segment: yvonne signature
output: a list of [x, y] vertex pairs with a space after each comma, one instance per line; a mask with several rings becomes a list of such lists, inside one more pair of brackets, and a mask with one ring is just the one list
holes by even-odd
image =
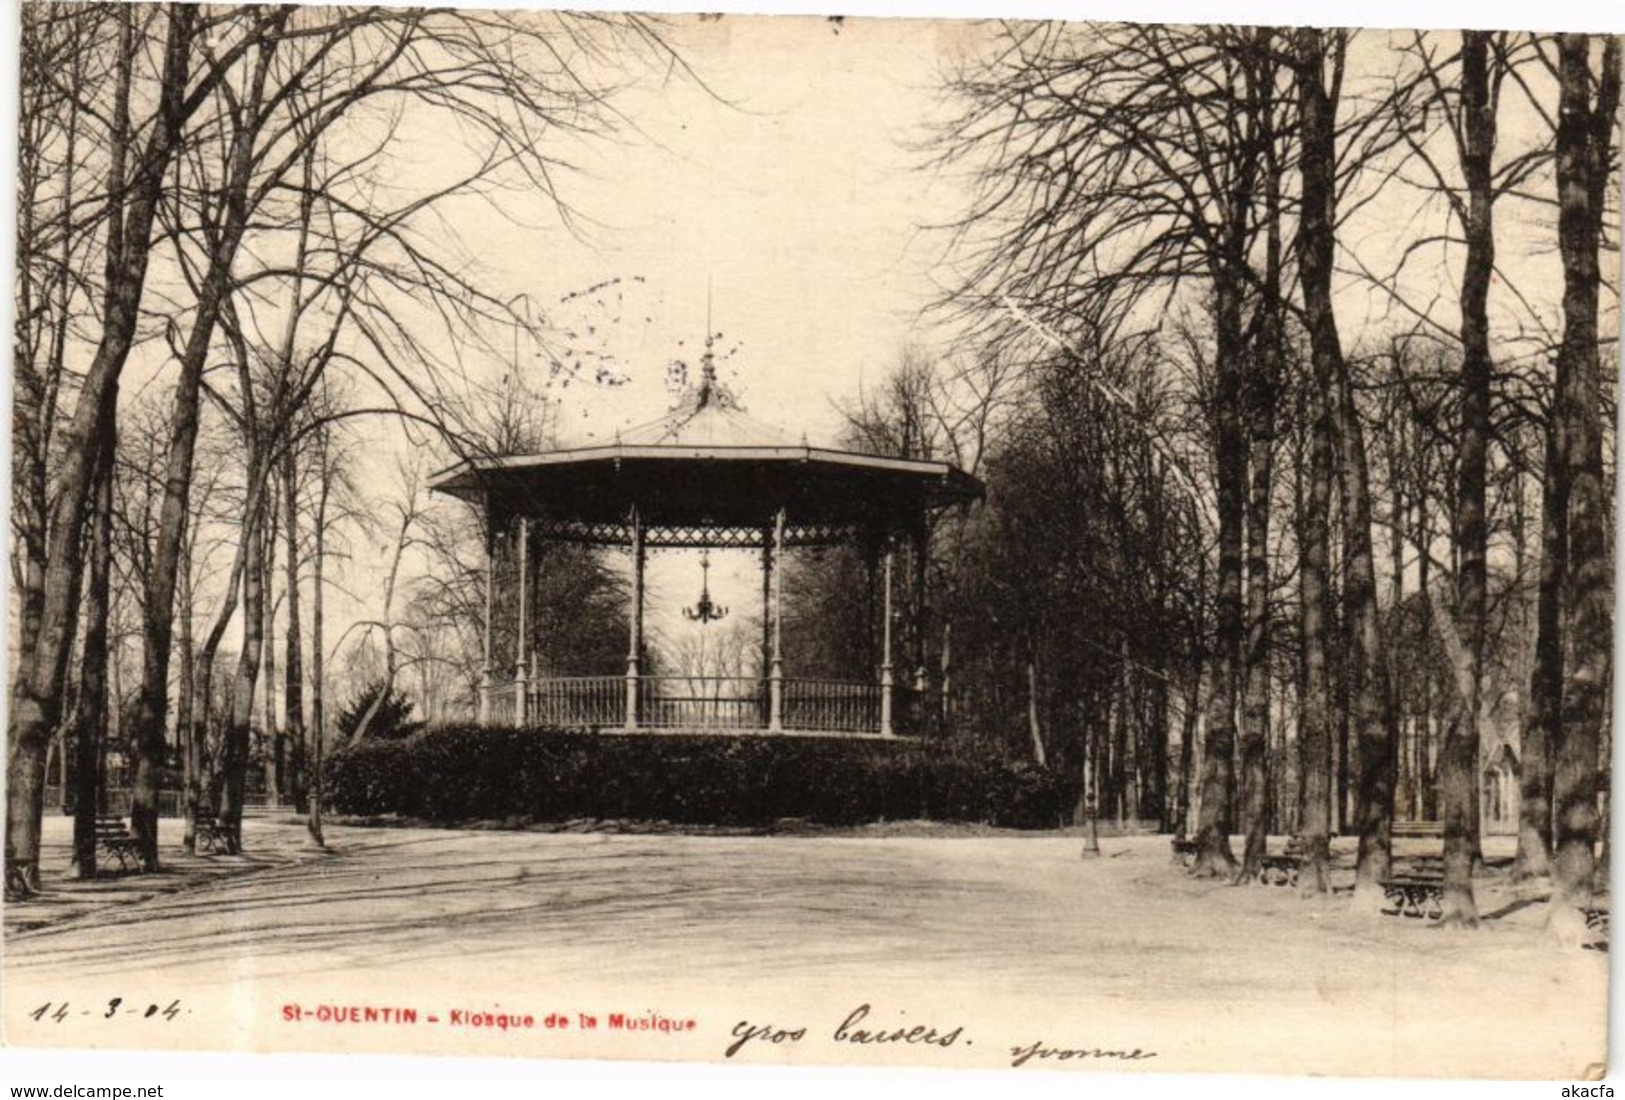
[[[828, 1035], [829, 1040], [842, 1045], [873, 1046], [908, 1045], [947, 1049], [960, 1045], [971, 1048], [974, 1044], [962, 1023], [949, 1026], [928, 1022], [915, 1022], [898, 1019], [883, 1023], [872, 1021], [873, 1006], [865, 1002], [852, 1010]], [[1157, 1056], [1154, 1051], [1050, 1045], [1042, 1038], [1025, 1044], [1008, 1047], [1011, 1066], [1018, 1067], [1034, 1062], [1067, 1062], [1077, 1060], [1143, 1061]], [[767, 1046], [797, 1045], [818, 1034], [803, 1024], [783, 1025], [740, 1020], [731, 1031], [732, 1042], [725, 1049], [725, 1058], [731, 1058], [752, 1044]]]

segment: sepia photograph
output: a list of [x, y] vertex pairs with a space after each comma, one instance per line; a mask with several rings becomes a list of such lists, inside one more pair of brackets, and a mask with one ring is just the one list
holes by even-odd
[[1012, 18], [25, 0], [15, 11], [12, 327], [4, 886], [0, 1027], [6, 1054], [45, 1050], [364, 1056], [538, 1061], [702, 1064], [723, 1077], [827, 1067], [1162, 1081], [1193, 1075], [1595, 1082], [1608, 1076], [1623, 40], [1600, 17], [1595, 31]]

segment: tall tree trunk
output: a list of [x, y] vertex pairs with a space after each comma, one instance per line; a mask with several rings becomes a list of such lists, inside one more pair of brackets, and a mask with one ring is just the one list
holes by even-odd
[[[1401, 470], [1403, 463], [1398, 441], [1390, 435], [1387, 462], [1390, 502], [1390, 601], [1393, 630], [1390, 636], [1390, 661], [1404, 651], [1406, 630], [1404, 583], [1404, 535], [1408, 511]], [[1398, 772], [1394, 796], [1395, 815], [1407, 815], [1418, 782], [1413, 767], [1415, 755], [1409, 751], [1415, 735], [1408, 737], [1400, 690], [1402, 679], [1398, 669], [1390, 664], [1389, 680], [1397, 740]]]
[[287, 628], [283, 706], [284, 713], [283, 724], [292, 755], [287, 794], [299, 813], [306, 812], [306, 734], [303, 715], [303, 660], [299, 588], [298, 584], [299, 536], [297, 458], [293, 447], [287, 447], [282, 458], [282, 476], [285, 546], [285, 597], [287, 604]]
[[196, 539], [189, 539], [187, 552], [179, 566], [177, 619], [178, 679], [176, 714], [176, 728], [183, 759], [183, 789], [181, 793], [183, 821], [183, 848], [189, 854], [196, 854], [196, 815], [185, 806], [193, 792], [200, 789], [201, 760], [196, 732], [196, 676], [193, 623], [194, 595], [191, 571], [191, 552]]
[[113, 482], [117, 442], [109, 432], [97, 464], [93, 523], [91, 529], [89, 582], [85, 610], [86, 619], [76, 732], [76, 799], [73, 843], [75, 864], [80, 878], [94, 878], [97, 870], [96, 818], [101, 800], [99, 786], [101, 775], [98, 750], [108, 734], [108, 632]]
[[[1439, 819], [1439, 772], [1435, 755], [1435, 725], [1434, 685], [1431, 665], [1425, 663], [1420, 670], [1420, 712], [1417, 742], [1418, 771], [1420, 787], [1419, 813], [1422, 820], [1435, 821]], [[1434, 611], [1431, 593], [1431, 547], [1433, 536], [1429, 519], [1427, 484], [1419, 480], [1417, 488], [1416, 515], [1416, 545], [1418, 552], [1418, 591], [1421, 597], [1419, 632], [1425, 646], [1432, 644]]]
[[1030, 655], [1025, 665], [1027, 693], [1027, 717], [1029, 733], [1035, 763], [1041, 768], [1047, 767], [1047, 758], [1039, 715], [1038, 678], [1036, 655]]
[[[254, 696], [260, 665], [264, 594], [264, 531], [263, 508], [250, 507], [241, 536], [247, 550], [243, 571], [243, 638], [235, 674], [230, 713], [225, 730], [223, 765], [225, 782], [219, 816], [228, 851], [234, 854], [242, 850], [242, 831]], [[257, 459], [251, 457], [250, 468], [257, 466]]]
[[[1467, 244], [1461, 291], [1463, 361], [1453, 522], [1457, 568], [1456, 613], [1462, 637], [1456, 711], [1448, 724], [1441, 787], [1445, 796], [1446, 864], [1445, 923], [1476, 924], [1476, 908], [1471, 893], [1471, 870], [1478, 861], [1480, 722], [1487, 605], [1487, 451], [1490, 428], [1491, 365], [1487, 302], [1494, 266], [1492, 163], [1497, 132], [1489, 71], [1490, 34], [1464, 31], [1460, 82], [1462, 123], [1461, 158], [1467, 193], [1462, 219]], [[1464, 838], [1453, 835], [1464, 828]]]
[[1612, 634], [1610, 561], [1608, 553], [1609, 510], [1602, 458], [1604, 404], [1598, 339], [1599, 251], [1610, 170], [1610, 146], [1620, 94], [1620, 42], [1610, 35], [1603, 46], [1601, 75], [1593, 72], [1590, 37], [1565, 33], [1558, 38], [1560, 105], [1556, 142], [1559, 247], [1564, 269], [1564, 332], [1557, 358], [1557, 410], [1567, 426], [1560, 437], [1568, 489], [1567, 568], [1563, 590], [1564, 676], [1559, 733], [1554, 749], [1554, 858], [1550, 926], [1562, 936], [1576, 935], [1580, 926], [1578, 907], [1589, 905], [1594, 888], [1595, 848], [1598, 837], [1598, 754], [1607, 717]]
[[275, 603], [274, 592], [276, 545], [279, 526], [280, 503], [272, 491], [272, 482], [267, 482], [267, 525], [262, 533], [263, 603], [264, 614], [261, 635], [261, 664], [262, 674], [260, 678], [262, 737], [264, 748], [264, 778], [267, 800], [270, 805], [278, 805], [283, 776], [285, 746], [282, 733], [278, 727], [275, 688], [277, 673], [275, 651]]
[[1557, 436], [1563, 417], [1554, 409], [1552, 420], [1545, 433], [1545, 460], [1542, 490], [1542, 534], [1537, 596], [1536, 626], [1529, 701], [1522, 730], [1518, 846], [1512, 874], [1514, 882], [1550, 875], [1553, 827], [1552, 747], [1559, 737], [1557, 725], [1561, 717], [1563, 677], [1563, 647], [1561, 616], [1561, 591], [1566, 569], [1567, 492]]
[[[1274, 416], [1273, 380], [1257, 377], [1253, 387], [1269, 393], [1253, 395], [1252, 474], [1247, 523], [1247, 626], [1241, 747], [1242, 819], [1246, 839], [1240, 878], [1245, 881], [1258, 874], [1265, 851], [1269, 816], [1268, 749], [1270, 669], [1270, 574], [1268, 546]], [[1261, 373], [1270, 369], [1265, 363], [1274, 357], [1267, 353], [1258, 357]]]
[[1310, 467], [1301, 525], [1300, 570], [1300, 625], [1303, 682], [1299, 727], [1299, 831], [1305, 848], [1299, 882], [1304, 893], [1328, 891], [1329, 840], [1332, 831], [1331, 798], [1333, 784], [1330, 753], [1333, 737], [1331, 694], [1327, 663], [1326, 584], [1329, 550], [1329, 517], [1333, 472], [1331, 415], [1324, 395], [1318, 397], [1311, 426]]
[[1300, 122], [1301, 213], [1296, 246], [1317, 398], [1322, 406], [1315, 419], [1302, 571], [1303, 640], [1307, 650], [1303, 740], [1305, 873], [1299, 878], [1305, 892], [1325, 892], [1330, 827], [1327, 774], [1333, 725], [1326, 674], [1325, 623], [1328, 535], [1336, 407], [1345, 370], [1331, 292], [1336, 236], [1336, 188], [1335, 103], [1327, 88], [1327, 62], [1340, 71], [1346, 33], [1305, 28], [1296, 31], [1294, 64]]
[[184, 4], [166, 9], [167, 27], [158, 107], [146, 143], [128, 179], [125, 168], [130, 142], [128, 131], [133, 14], [121, 10], [121, 47], [110, 154], [107, 258], [101, 339], [81, 382], [80, 393], [60, 450], [36, 650], [30, 663], [20, 668], [14, 685], [7, 758], [6, 861], [27, 888], [37, 889], [40, 830], [43, 813], [45, 749], [61, 718], [66, 667], [76, 628], [76, 608], [82, 577], [81, 543], [89, 507], [93, 466], [101, 437], [109, 430], [117, 399], [116, 385], [130, 351], [138, 322], [157, 207], [166, 169], [180, 136], [196, 10]]
[[[202, 705], [202, 718], [194, 724], [193, 734], [194, 740], [193, 750], [199, 765], [186, 797], [186, 833], [195, 835], [195, 821], [200, 814], [204, 799], [206, 777], [219, 774], [220, 762], [207, 760], [207, 741], [213, 722], [213, 681], [217, 654], [227, 628], [235, 613], [241, 592], [248, 559], [247, 526], [256, 521], [258, 508], [251, 490], [247, 512], [244, 518], [244, 534], [239, 540], [228, 576], [228, 587], [214, 621], [196, 658], [198, 696]], [[213, 796], [213, 784], [209, 783], [211, 809], [218, 819], [221, 809], [220, 800]]]
[[1188, 837], [1191, 829], [1190, 812], [1192, 803], [1194, 748], [1199, 728], [1200, 702], [1206, 644], [1201, 605], [1206, 589], [1206, 553], [1198, 553], [1196, 582], [1197, 607], [1193, 615], [1191, 633], [1188, 643], [1190, 658], [1187, 689], [1182, 710], [1182, 727], [1176, 797], [1178, 801], [1177, 811], [1174, 815], [1176, 833], [1182, 837]]
[[1382, 901], [1381, 883], [1391, 876], [1391, 832], [1394, 786], [1397, 769], [1397, 741], [1378, 606], [1372, 530], [1372, 507], [1369, 468], [1363, 431], [1346, 362], [1340, 381], [1338, 437], [1343, 481], [1348, 485], [1348, 513], [1345, 526], [1347, 581], [1344, 595], [1349, 625], [1350, 649], [1347, 662], [1350, 702], [1358, 764], [1355, 816], [1359, 839], [1356, 876], [1356, 899], [1374, 908]]
[[1148, 725], [1145, 731], [1139, 761], [1144, 784], [1140, 816], [1145, 820], [1157, 820], [1159, 829], [1166, 827], [1167, 815], [1168, 728], [1170, 680], [1166, 673], [1153, 681]]
[[1202, 794], [1196, 841], [1199, 849], [1191, 872], [1197, 876], [1230, 875], [1238, 868], [1228, 837], [1234, 821], [1238, 697], [1243, 673], [1243, 549], [1247, 484], [1247, 452], [1245, 400], [1250, 353], [1243, 327], [1243, 288], [1248, 278], [1248, 247], [1259, 155], [1256, 136], [1241, 143], [1229, 169], [1220, 244], [1208, 264], [1214, 295], [1215, 389], [1212, 402], [1218, 522], [1217, 643], [1202, 762]]
[[311, 618], [311, 740], [308, 831], [317, 846], [325, 846], [322, 817], [325, 781], [323, 776], [325, 735], [324, 579], [326, 532], [326, 518], [332, 473], [328, 463], [329, 457], [325, 427], [317, 433], [317, 502], [312, 527], [313, 548]]
[[1237, 734], [1237, 697], [1242, 668], [1243, 588], [1242, 572], [1246, 473], [1245, 435], [1241, 405], [1244, 375], [1240, 317], [1240, 290], [1233, 275], [1221, 269], [1216, 275], [1216, 392], [1214, 406], [1218, 509], [1217, 640], [1204, 734], [1196, 858], [1191, 870], [1197, 876], [1231, 875], [1238, 866], [1230, 845]]
[[1127, 639], [1123, 638], [1119, 645], [1119, 658], [1115, 689], [1119, 702], [1109, 729], [1110, 745], [1107, 801], [1098, 808], [1100, 813], [1109, 814], [1121, 822], [1127, 815], [1128, 759], [1129, 730], [1134, 720], [1136, 695]]
[[218, 322], [231, 292], [233, 263], [250, 218], [249, 188], [260, 107], [275, 38], [262, 48], [239, 124], [233, 135], [224, 201], [224, 220], [211, 247], [207, 270], [199, 288], [195, 315], [182, 356], [173, 404], [158, 538], [146, 584], [143, 630], [143, 674], [136, 710], [136, 775], [130, 821], [145, 866], [156, 866], [158, 780], [162, 770], [177, 572], [182, 563], [199, 418], [202, 376]]
[[1254, 64], [1250, 90], [1259, 101], [1260, 142], [1264, 149], [1266, 254], [1257, 344], [1246, 385], [1249, 412], [1250, 490], [1246, 518], [1247, 554], [1247, 614], [1241, 745], [1242, 819], [1245, 841], [1240, 881], [1257, 877], [1266, 848], [1270, 803], [1269, 796], [1270, 588], [1269, 541], [1276, 406], [1284, 335], [1280, 312], [1281, 265], [1280, 178], [1273, 127], [1275, 67], [1268, 59], [1271, 30], [1258, 30], [1263, 54]]

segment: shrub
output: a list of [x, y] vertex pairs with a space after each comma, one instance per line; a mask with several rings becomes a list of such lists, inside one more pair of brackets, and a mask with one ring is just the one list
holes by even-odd
[[[424, 722], [412, 720], [414, 705], [397, 688], [391, 687], [368, 726], [367, 738], [399, 739], [411, 736], [424, 728]], [[385, 689], [385, 680], [379, 679], [359, 691], [340, 711], [335, 720], [335, 727], [341, 741], [350, 741], [372, 703]]]
[[1054, 827], [1066, 802], [1058, 777], [1025, 763], [982, 754], [956, 755], [901, 741], [682, 735], [618, 735], [554, 729], [459, 725], [430, 729], [404, 739], [371, 739], [343, 748], [326, 761], [326, 790], [336, 811], [359, 815], [398, 814], [441, 824], [482, 819], [551, 822], [590, 818], [756, 827], [790, 817], [828, 826], [925, 818], [1028, 828]]

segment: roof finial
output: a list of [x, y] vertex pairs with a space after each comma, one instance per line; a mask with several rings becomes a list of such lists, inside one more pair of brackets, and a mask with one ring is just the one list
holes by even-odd
[[705, 350], [702, 357], [702, 364], [699, 403], [702, 407], [710, 401], [716, 380], [713, 351], [714, 335], [712, 328], [712, 280], [708, 275], [707, 284], [707, 331], [705, 341]]

